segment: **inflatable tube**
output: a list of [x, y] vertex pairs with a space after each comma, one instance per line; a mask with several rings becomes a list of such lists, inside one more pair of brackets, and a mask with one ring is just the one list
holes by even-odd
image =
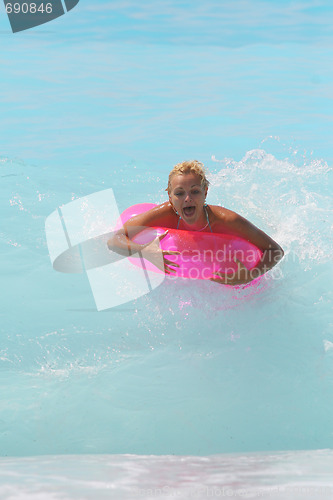
[[[168, 230], [168, 234], [160, 242], [161, 250], [180, 251], [180, 255], [169, 255], [168, 259], [177, 263], [180, 267], [175, 269], [174, 276], [192, 279], [208, 279], [218, 271], [232, 275], [237, 269], [236, 259], [240, 260], [248, 270], [254, 268], [262, 256], [261, 250], [254, 245], [243, 239], [232, 235], [193, 231], [179, 230], [163, 227], [147, 227], [132, 238], [134, 242], [141, 244], [149, 243], [157, 236]], [[122, 213], [116, 227], [117, 229], [128, 220], [136, 215], [143, 213], [158, 205], [148, 203], [131, 206]], [[145, 259], [130, 257], [131, 262], [137, 266], [141, 267], [145, 266], [147, 270], [163, 273], [151, 263]]]

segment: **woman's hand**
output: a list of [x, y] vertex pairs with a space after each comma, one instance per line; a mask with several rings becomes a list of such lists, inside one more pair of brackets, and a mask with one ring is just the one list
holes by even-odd
[[213, 274], [219, 277], [212, 277], [208, 280], [221, 284], [234, 286], [249, 283], [253, 278], [247, 268], [243, 264], [242, 262], [237, 259], [234, 259], [238, 266], [237, 270], [230, 274], [219, 272]]
[[[143, 257], [147, 259], [159, 269], [167, 274], [171, 274], [176, 271], [171, 267], [180, 267], [178, 264], [166, 258], [166, 255], [178, 255], [181, 253], [178, 251], [171, 251], [161, 250], [160, 245], [160, 241], [169, 233], [166, 230], [164, 233], [158, 236], [144, 248]], [[160, 258], [162, 254], [162, 259]]]

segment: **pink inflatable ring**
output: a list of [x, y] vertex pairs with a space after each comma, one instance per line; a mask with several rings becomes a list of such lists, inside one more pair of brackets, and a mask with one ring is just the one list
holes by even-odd
[[[242, 262], [245, 267], [249, 270], [255, 267], [262, 256], [261, 250], [254, 245], [243, 239], [236, 236], [226, 234], [181, 230], [162, 227], [147, 227], [132, 238], [134, 242], [141, 244], [149, 243], [157, 236], [168, 230], [168, 234], [160, 241], [161, 250], [180, 251], [179, 255], [168, 255], [168, 259], [177, 263], [180, 267], [175, 269], [174, 275], [179, 277], [193, 279], [208, 279], [218, 271], [229, 274], [234, 273], [237, 269], [236, 259]], [[122, 213], [118, 222], [116, 229], [132, 217], [145, 212], [157, 206], [151, 203], [133, 205]], [[130, 257], [131, 262], [137, 266], [160, 273], [163, 272], [145, 259]]]

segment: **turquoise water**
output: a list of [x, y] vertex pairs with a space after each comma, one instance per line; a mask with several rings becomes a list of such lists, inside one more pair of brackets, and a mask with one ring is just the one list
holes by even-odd
[[[327, 471], [332, 462], [333, 423], [332, 245], [332, 104], [331, 33], [328, 27], [332, 8], [325, 3], [300, 7], [287, 1], [282, 12], [275, 1], [259, 9], [260, 20], [249, 3], [244, 2], [242, 13], [209, 2], [203, 11], [199, 3], [154, 7], [147, 2], [117, 11], [103, 3], [96, 11], [83, 0], [71, 13], [43, 27], [14, 35], [8, 31], [5, 14], [0, 17], [2, 46], [0, 92], [0, 188], [1, 218], [0, 237], [2, 297], [0, 363], [1, 373], [0, 440], [3, 498], [28, 498], [89, 498], [100, 487], [100, 499], [111, 489], [117, 497], [141, 496], [145, 498], [160, 496], [159, 486], [175, 487], [180, 498], [209, 496], [197, 490], [198, 485], [250, 486], [254, 497], [261, 487], [332, 486]], [[211, 183], [207, 202], [236, 210], [276, 239], [285, 250], [285, 259], [258, 285], [237, 290], [210, 283], [167, 279], [149, 294], [98, 313], [86, 274], [63, 274], [52, 270], [45, 235], [45, 220], [59, 205], [112, 187], [120, 211], [137, 202], [164, 202], [167, 175], [174, 163], [193, 157], [206, 163]], [[245, 471], [260, 471], [246, 482], [234, 453], [242, 453]], [[273, 464], [269, 480], [263, 466], [268, 457], [258, 452], [268, 452]], [[174, 483], [165, 479], [182, 470], [182, 460], [190, 464]], [[283, 491], [283, 498], [298, 498], [296, 490]], [[281, 493], [264, 490], [268, 499]], [[284, 476], [286, 465], [292, 467], [289, 477]], [[333, 496], [330, 488], [322, 496]], [[50, 463], [57, 475], [50, 474]]]
[[[44, 230], [45, 217], [62, 201], [98, 190], [101, 182], [112, 187], [120, 202], [147, 200], [157, 202], [165, 198], [164, 180], [151, 174], [142, 181], [143, 172], [132, 166], [133, 192], [121, 197], [121, 188], [129, 183], [120, 176], [118, 182], [102, 167], [95, 172], [67, 173], [64, 182], [55, 181], [55, 171], [2, 161], [3, 197], [6, 201], [4, 225], [1, 232], [3, 255], [2, 262], [6, 293], [3, 300], [2, 380], [6, 403], [2, 410], [2, 451], [7, 455], [62, 453], [106, 453], [203, 454], [262, 450], [324, 448], [332, 444], [332, 378], [331, 285], [332, 257], [331, 238], [326, 228], [330, 223], [330, 166], [315, 161], [299, 167], [287, 160], [279, 160], [262, 150], [249, 152], [241, 162], [226, 165], [218, 162], [217, 173], [211, 174], [210, 203], [222, 202], [237, 210], [271, 234], [285, 248], [286, 258], [259, 285], [239, 290], [207, 282], [167, 279], [151, 293], [118, 307], [97, 312], [86, 274], [59, 274], [53, 270], [49, 259]], [[119, 294], [126, 286], [119, 283]]]

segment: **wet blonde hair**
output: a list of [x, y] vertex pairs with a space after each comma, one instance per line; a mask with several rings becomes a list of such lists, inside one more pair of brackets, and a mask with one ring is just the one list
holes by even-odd
[[205, 172], [204, 164], [196, 160], [191, 160], [189, 161], [185, 161], [174, 166], [169, 175], [168, 184], [167, 190], [170, 195], [171, 189], [171, 181], [173, 176], [177, 175], [181, 175], [191, 173], [198, 175], [201, 179], [201, 187], [205, 189], [209, 187], [209, 182], [206, 177]]

